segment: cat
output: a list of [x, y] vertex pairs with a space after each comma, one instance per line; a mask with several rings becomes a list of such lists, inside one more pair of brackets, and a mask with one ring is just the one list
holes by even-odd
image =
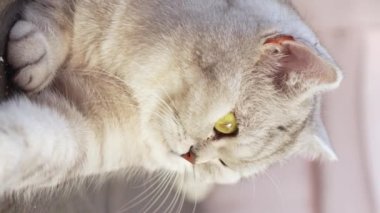
[[178, 177], [178, 186], [185, 184], [187, 189], [178, 188], [191, 199], [198, 200], [205, 197], [214, 184], [230, 184], [259, 173], [275, 163], [299, 154], [332, 160], [336, 158], [319, 115], [321, 93], [338, 87], [342, 79], [341, 71], [310, 29], [302, 20], [289, 1], [283, 0], [76, 0], [26, 0], [19, 19], [10, 31], [7, 56], [8, 63], [16, 71], [11, 81], [26, 92], [0, 103], [0, 193], [24, 190], [36, 191], [41, 188], [48, 188], [74, 178], [126, 170], [133, 168], [148, 172], [167, 171]]

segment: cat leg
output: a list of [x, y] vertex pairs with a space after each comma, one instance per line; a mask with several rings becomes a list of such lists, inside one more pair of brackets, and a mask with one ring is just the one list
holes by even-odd
[[[32, 102], [24, 96], [21, 96], [0, 104], [0, 193], [22, 189], [27, 187], [32, 188], [38, 187], [53, 186], [66, 180], [72, 177], [76, 177], [82, 173], [86, 158], [87, 142], [94, 141], [90, 131], [75, 110], [71, 109], [69, 105], [61, 105], [59, 109], [55, 109], [42, 102], [38, 104]], [[57, 101], [58, 97], [55, 99], [50, 99], [51, 102]]]
[[22, 12], [20, 20], [16, 22], [9, 34], [9, 40], [7, 54], [7, 58], [8, 62], [15, 72], [13, 79], [14, 83], [22, 89], [30, 93], [38, 92], [48, 85], [54, 77], [56, 72], [62, 64], [68, 55], [70, 39], [72, 33], [74, 2], [67, 0], [36, 0], [27, 2]]

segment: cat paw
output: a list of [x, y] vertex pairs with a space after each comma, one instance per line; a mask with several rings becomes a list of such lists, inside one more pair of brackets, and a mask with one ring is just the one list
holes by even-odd
[[33, 23], [27, 21], [19, 20], [10, 31], [7, 55], [8, 63], [15, 72], [13, 79], [13, 82], [19, 87], [29, 93], [37, 92], [43, 89], [51, 80], [55, 72], [54, 67], [54, 60], [51, 54], [48, 41], [46, 37], [40, 29]]

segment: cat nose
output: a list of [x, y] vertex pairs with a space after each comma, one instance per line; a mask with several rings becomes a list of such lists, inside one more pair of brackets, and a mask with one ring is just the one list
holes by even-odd
[[186, 153], [181, 155], [182, 159], [183, 158], [192, 164], [195, 164], [196, 159], [196, 155], [195, 154], [192, 150], [193, 147], [190, 147], [189, 151]]

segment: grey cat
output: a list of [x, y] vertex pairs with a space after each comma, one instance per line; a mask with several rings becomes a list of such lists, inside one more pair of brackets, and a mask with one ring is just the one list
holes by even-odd
[[202, 199], [215, 183], [234, 183], [241, 179], [259, 173], [274, 163], [300, 153], [314, 157], [321, 156], [327, 159], [336, 159], [319, 116], [320, 93], [337, 87], [342, 79], [340, 71], [310, 29], [306, 26], [288, 1], [282, 0], [27, 0], [20, 19], [11, 30], [7, 59], [17, 73], [12, 81], [27, 93], [0, 104], [0, 193], [25, 189], [35, 191], [39, 188], [50, 187], [74, 178], [117, 171], [124, 172], [132, 168], [149, 172], [168, 171], [179, 187], [190, 199]]

